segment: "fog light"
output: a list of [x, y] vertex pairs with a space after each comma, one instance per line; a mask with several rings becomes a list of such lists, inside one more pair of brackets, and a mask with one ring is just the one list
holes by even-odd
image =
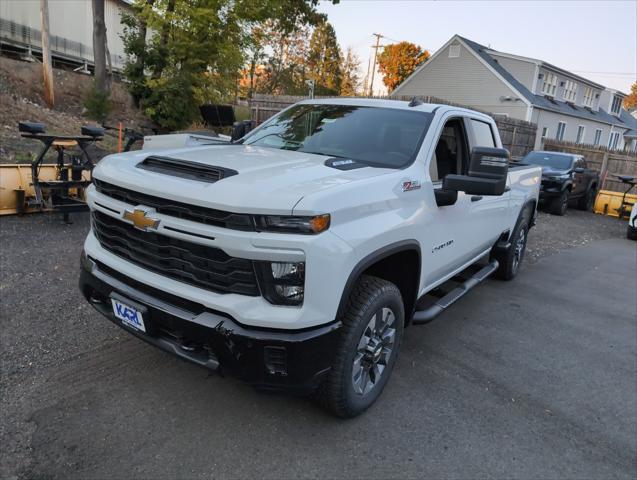
[[299, 305], [303, 303], [304, 293], [305, 262], [277, 262], [255, 261], [255, 269], [258, 275], [259, 285], [264, 298], [271, 303], [279, 305]]

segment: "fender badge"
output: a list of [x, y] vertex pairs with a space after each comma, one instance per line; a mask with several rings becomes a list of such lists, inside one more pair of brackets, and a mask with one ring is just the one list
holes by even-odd
[[421, 187], [420, 181], [416, 180], [412, 180], [410, 181], [404, 181], [402, 184], [402, 191], [405, 192], [420, 189]]

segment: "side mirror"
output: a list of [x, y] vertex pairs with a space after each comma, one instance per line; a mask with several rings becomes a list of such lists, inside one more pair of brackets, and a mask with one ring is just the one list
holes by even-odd
[[574, 173], [584, 173], [585, 171], [585, 169], [581, 167], [577, 167], [573, 169]]
[[231, 136], [231, 141], [233, 142], [243, 137], [248, 133], [254, 128], [254, 124], [252, 120], [244, 120], [246, 121], [236, 122], [233, 125], [233, 130]]
[[471, 157], [468, 175], [462, 175], [450, 174], [444, 177], [443, 182], [443, 190], [461, 191], [473, 195], [501, 195], [505, 192], [509, 162], [509, 152], [505, 149], [485, 147], [474, 147], [471, 152]]

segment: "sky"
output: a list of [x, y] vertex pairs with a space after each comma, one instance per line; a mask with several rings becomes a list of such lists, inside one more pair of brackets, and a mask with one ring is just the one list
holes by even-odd
[[[328, 15], [328, 20], [333, 26], [342, 49], [351, 46], [361, 59], [362, 76], [366, 74], [369, 60], [373, 53], [374, 33], [385, 35], [380, 45], [406, 40], [434, 52], [456, 34], [503, 52], [540, 59], [603, 85], [628, 93], [637, 76], [637, 0], [617, 1], [514, 1], [342, 0], [334, 6], [330, 1], [321, 0], [318, 10]], [[375, 74], [374, 93], [383, 93], [382, 80]]]

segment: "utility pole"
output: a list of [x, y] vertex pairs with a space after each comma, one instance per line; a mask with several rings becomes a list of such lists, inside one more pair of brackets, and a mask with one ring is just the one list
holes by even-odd
[[364, 84], [363, 95], [366, 95], [368, 92], [368, 84], [370, 71], [371, 61], [371, 55], [368, 61], [367, 72], [364, 79]]
[[49, 40], [49, 21], [48, 0], [40, 0], [41, 26], [42, 59], [43, 65], [44, 89], [44, 99], [46, 104], [51, 108], [54, 106], [54, 91], [52, 67], [52, 59]]
[[373, 90], [374, 76], [376, 68], [377, 56], [378, 50], [380, 46], [380, 39], [383, 38], [383, 35], [378, 33], [373, 33], [373, 36], [376, 36], [376, 44], [371, 47], [375, 49], [373, 64], [373, 67], [371, 73], [371, 78], [369, 91], [369, 95], [373, 97]]

